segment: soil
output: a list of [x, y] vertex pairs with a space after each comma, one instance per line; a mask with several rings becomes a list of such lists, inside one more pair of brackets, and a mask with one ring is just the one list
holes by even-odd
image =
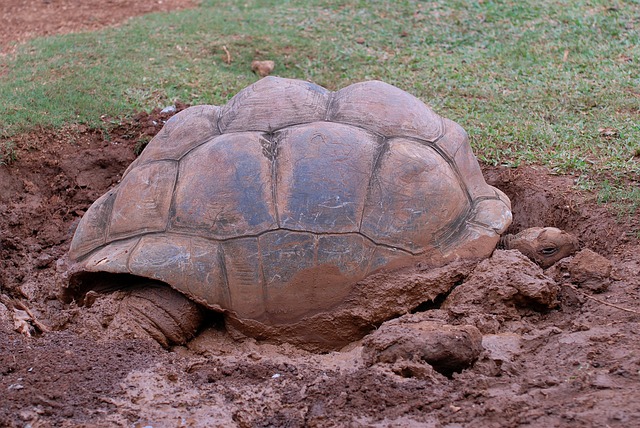
[[[229, 335], [220, 319], [213, 317], [194, 340], [167, 350], [147, 339], [115, 334], [107, 327], [116, 307], [114, 294], [97, 297], [90, 308], [62, 302], [59, 291], [65, 280], [63, 259], [78, 221], [91, 203], [117, 182], [144, 142], [157, 133], [170, 115], [156, 111], [142, 113], [110, 130], [109, 135], [77, 125], [60, 130], [42, 129], [13, 138], [18, 159], [0, 170], [0, 427], [107, 426], [159, 427], [188, 426], [288, 427], [307, 426], [397, 427], [503, 427], [520, 426], [547, 427], [636, 426], [640, 418], [640, 244], [632, 231], [640, 227], [638, 218], [620, 218], [595, 202], [593, 195], [576, 191], [573, 177], [552, 175], [542, 168], [524, 167], [514, 169], [483, 166], [486, 179], [512, 199], [514, 218], [509, 234], [534, 226], [555, 226], [578, 236], [583, 250], [544, 271], [517, 251], [496, 250], [492, 257], [475, 266], [456, 267], [456, 288], [449, 294], [424, 303], [406, 315], [384, 323], [371, 334], [337, 352], [312, 353], [288, 344], [268, 343]], [[4, 1], [0, 10], [23, 5], [34, 12], [60, 2]], [[91, 2], [95, 15], [108, 17], [116, 1]], [[82, 8], [67, 8], [64, 22], [82, 22]], [[138, 7], [159, 5], [157, 1], [130, 2]], [[425, 281], [417, 272], [406, 281]]]
[[0, 20], [3, 24], [0, 28], [0, 54], [6, 54], [15, 51], [16, 45], [29, 39], [37, 37], [68, 33], [89, 31], [120, 24], [129, 18], [153, 12], [162, 12], [192, 7], [196, 4], [196, 0], [145, 0], [141, 1], [129, 0], [3, 0], [0, 4]]

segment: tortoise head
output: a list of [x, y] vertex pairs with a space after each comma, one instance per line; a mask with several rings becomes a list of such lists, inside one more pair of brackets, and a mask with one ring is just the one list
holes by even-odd
[[519, 251], [543, 268], [547, 268], [563, 258], [573, 255], [579, 248], [579, 243], [576, 237], [564, 231], [554, 227], [536, 227], [523, 230], [516, 235], [506, 235], [501, 242], [503, 248], [508, 250], [515, 249]]

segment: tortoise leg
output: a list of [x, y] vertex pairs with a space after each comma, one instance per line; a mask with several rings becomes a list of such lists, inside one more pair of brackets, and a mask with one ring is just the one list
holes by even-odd
[[121, 302], [120, 312], [125, 314], [138, 326], [165, 348], [174, 345], [182, 345], [194, 337], [198, 329], [204, 320], [204, 312], [201, 307], [180, 293], [174, 290], [167, 285], [150, 281], [142, 284], [130, 290]]

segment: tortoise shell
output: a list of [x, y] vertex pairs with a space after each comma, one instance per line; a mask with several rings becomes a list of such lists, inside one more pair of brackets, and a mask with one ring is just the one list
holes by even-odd
[[328, 312], [348, 299], [355, 283], [381, 270], [419, 263], [437, 266], [455, 259], [488, 257], [511, 220], [509, 198], [485, 182], [462, 127], [439, 116], [416, 97], [378, 80], [355, 84], [334, 92], [304, 81], [267, 77], [242, 90], [223, 107], [204, 105], [191, 107], [173, 116], [126, 171], [120, 183], [96, 201], [85, 214], [76, 231], [69, 254], [77, 272], [125, 273], [161, 280], [196, 301], [233, 318], [268, 326], [300, 323], [318, 313]]

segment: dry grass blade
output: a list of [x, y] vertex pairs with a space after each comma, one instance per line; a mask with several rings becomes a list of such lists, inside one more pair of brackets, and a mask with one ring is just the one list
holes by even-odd
[[610, 303], [607, 302], [587, 294], [576, 287], [570, 284], [565, 284], [565, 285], [578, 293], [586, 298], [607, 306], [623, 311], [635, 314], [640, 316], [640, 312], [632, 309], [625, 308], [621, 306]]

